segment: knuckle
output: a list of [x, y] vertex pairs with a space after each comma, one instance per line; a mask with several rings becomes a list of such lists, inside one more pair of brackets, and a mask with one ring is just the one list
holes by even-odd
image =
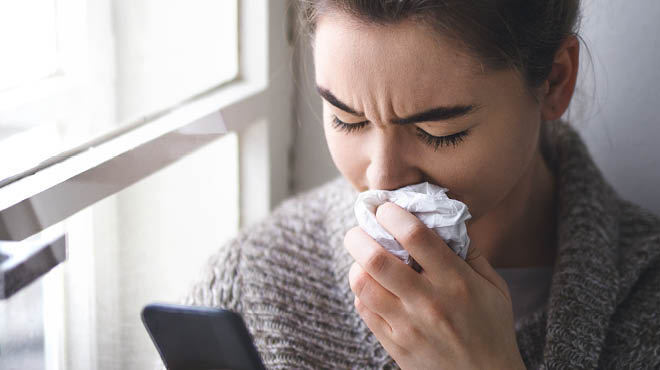
[[451, 296], [455, 299], [466, 300], [470, 295], [470, 288], [466, 280], [459, 277], [450, 280], [449, 287]]
[[425, 321], [434, 327], [440, 332], [448, 336], [453, 334], [455, 329], [452, 325], [448, 312], [445, 311], [444, 305], [440, 302], [434, 302], [420, 307], [421, 314]]
[[392, 332], [392, 338], [395, 343], [404, 344], [414, 347], [419, 342], [421, 335], [421, 331], [415, 326], [409, 323], [405, 323], [407, 324], [400, 325], [397, 329]]
[[388, 257], [383, 250], [377, 250], [371, 253], [366, 261], [365, 265], [365, 269], [370, 272], [374, 274], [378, 274], [383, 272], [386, 268], [388, 261]]
[[424, 240], [425, 234], [428, 230], [425, 225], [419, 223], [415, 223], [406, 227], [403, 232], [401, 238], [404, 243], [416, 242]]
[[425, 302], [424, 304], [420, 304], [418, 309], [421, 311], [421, 315], [427, 320], [433, 322], [444, 319], [444, 315], [441, 309], [442, 304], [436, 300], [429, 302]]
[[356, 309], [356, 311], [360, 313], [364, 312], [364, 311], [366, 307], [362, 301], [356, 296], [354, 300], [354, 305]]
[[365, 288], [369, 282], [369, 276], [363, 271], [356, 274], [354, 278], [351, 282], [351, 288], [356, 296], [357, 297], [362, 298], [364, 294]]

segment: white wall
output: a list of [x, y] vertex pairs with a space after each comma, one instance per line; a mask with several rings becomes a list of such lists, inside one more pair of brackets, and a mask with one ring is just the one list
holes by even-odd
[[[624, 196], [660, 215], [660, 146], [656, 144], [660, 139], [660, 117], [656, 114], [660, 93], [660, 26], [657, 21], [660, 16], [660, 3], [655, 0], [640, 0], [633, 3], [614, 0], [585, 0], [583, 6], [582, 35], [592, 56], [591, 61], [586, 50], [582, 49], [582, 64], [580, 74], [580, 85], [568, 117], [582, 134], [596, 161], [609, 181]], [[293, 191], [297, 192], [309, 189], [338, 175], [329, 155], [322, 132], [320, 99], [314, 90], [314, 77], [311, 53], [304, 40], [299, 40], [304, 47], [299, 55], [297, 83], [301, 86], [296, 97], [298, 122], [296, 129], [293, 170]]]
[[585, 3], [583, 27], [583, 36], [592, 53], [593, 61], [592, 76], [584, 75], [583, 91], [588, 109], [582, 122], [577, 123], [597, 163], [613, 186], [626, 198], [660, 214], [660, 147], [656, 144], [660, 139], [660, 117], [657, 113], [660, 93], [660, 27], [657, 20], [660, 16], [660, 2], [653, 0], [640, 0], [633, 3], [611, 0], [590, 0]]

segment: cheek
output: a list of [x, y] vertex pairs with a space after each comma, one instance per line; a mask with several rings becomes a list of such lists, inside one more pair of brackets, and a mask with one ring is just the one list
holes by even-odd
[[499, 124], [490, 122], [475, 130], [462, 144], [463, 148], [456, 147], [455, 151], [450, 160], [442, 161], [438, 158], [434, 165], [429, 166], [429, 174], [433, 181], [449, 189], [449, 196], [467, 204], [474, 220], [489, 212], [510, 194], [523, 177], [534, 157], [538, 132], [533, 123], [526, 122]]

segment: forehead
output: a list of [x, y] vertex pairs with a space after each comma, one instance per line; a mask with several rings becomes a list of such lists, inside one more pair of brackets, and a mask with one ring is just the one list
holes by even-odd
[[410, 96], [420, 103], [419, 99], [444, 100], [451, 103], [460, 97], [474, 96], [484, 72], [477, 60], [470, 56], [449, 39], [438, 34], [424, 23], [408, 20], [395, 24], [384, 25], [360, 23], [349, 16], [337, 13], [319, 17], [316, 32], [314, 46], [314, 54], [317, 84], [341, 95], [350, 97], [354, 91], [388, 93], [399, 96]]

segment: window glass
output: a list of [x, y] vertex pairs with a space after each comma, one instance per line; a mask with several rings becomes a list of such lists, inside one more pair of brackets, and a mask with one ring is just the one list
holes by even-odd
[[238, 0], [2, 0], [0, 4], [0, 86], [0, 157], [13, 159], [0, 162], [0, 186], [45, 161], [57, 161], [86, 148], [91, 141], [128, 125], [139, 124], [177, 107], [234, 79], [238, 74]]
[[43, 315], [43, 299], [42, 280], [38, 280], [6, 300], [0, 300], [0, 369], [45, 369], [45, 355]]
[[169, 107], [231, 79], [237, 74], [237, 1], [197, 0], [116, 0], [115, 5], [116, 44], [118, 81], [118, 119], [122, 121]]
[[57, 52], [55, 0], [3, 0], [0, 4], [0, 53], [2, 57], [0, 72], [0, 91], [5, 90], [47, 77], [55, 73], [57, 69]]

